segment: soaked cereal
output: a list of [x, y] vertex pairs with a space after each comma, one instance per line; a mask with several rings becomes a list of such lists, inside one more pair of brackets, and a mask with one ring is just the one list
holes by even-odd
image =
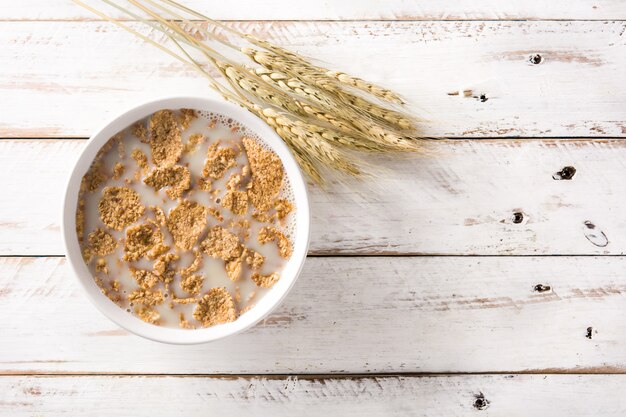
[[100, 151], [82, 181], [77, 208], [77, 233], [85, 261], [102, 293], [123, 309], [150, 324], [185, 329], [203, 328], [233, 321], [250, 309], [280, 280], [281, 273], [293, 250], [295, 206], [281, 160], [252, 131], [220, 115], [206, 114], [189, 109], [162, 109], [113, 136]]

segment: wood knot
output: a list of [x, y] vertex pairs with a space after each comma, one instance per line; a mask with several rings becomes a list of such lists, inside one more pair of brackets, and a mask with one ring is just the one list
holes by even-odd
[[546, 292], [551, 290], [551, 286], [549, 285], [548, 285], [539, 284], [535, 285], [533, 291], [541, 293]]
[[555, 180], [571, 180], [576, 173], [576, 169], [572, 166], [565, 166], [562, 170], [555, 173], [552, 177]]
[[596, 225], [590, 221], [584, 221], [584, 235], [590, 242], [596, 246], [601, 247], [606, 247], [609, 242], [607, 237], [603, 231], [596, 228]]
[[539, 54], [534, 54], [530, 56], [529, 61], [534, 65], [538, 65], [542, 63], [543, 61], [543, 57]]
[[484, 410], [488, 408], [490, 403], [490, 401], [485, 398], [483, 393], [479, 391], [479, 393], [474, 395], [475, 399], [474, 404], [473, 402], [473, 407], [478, 410]]
[[486, 102], [488, 99], [486, 95], [486, 94], [483, 93], [478, 96], [478, 100], [481, 102]]
[[586, 334], [585, 337], [591, 340], [593, 336], [593, 329], [592, 327], [588, 327], [586, 330]]
[[521, 212], [514, 212], [513, 215], [512, 222], [516, 224], [519, 224], [523, 222], [524, 218], [524, 214]]

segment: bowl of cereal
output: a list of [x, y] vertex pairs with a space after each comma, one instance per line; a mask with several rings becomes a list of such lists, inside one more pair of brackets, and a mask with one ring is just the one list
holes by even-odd
[[310, 221], [306, 186], [298, 166], [286, 145], [273, 129], [248, 111], [228, 103], [195, 97], [176, 97], [157, 100], [132, 108], [108, 123], [89, 140], [70, 175], [64, 199], [62, 229], [68, 262], [88, 296], [103, 314], [122, 327], [138, 335], [161, 342], [187, 344], [208, 342], [241, 332], [264, 318], [281, 302], [295, 282], [306, 258]]

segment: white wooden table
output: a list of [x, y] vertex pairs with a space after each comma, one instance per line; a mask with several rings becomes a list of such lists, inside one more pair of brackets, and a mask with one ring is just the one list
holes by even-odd
[[[626, 241], [626, 3], [619, 0], [488, 1], [334, 0], [298, 2], [287, 0], [185, 1], [214, 17], [400, 91], [429, 114], [428, 134], [442, 138], [430, 159], [401, 161], [375, 184], [326, 192], [312, 188], [313, 229], [310, 257], [294, 290], [275, 314], [242, 335], [204, 346], [180, 347], [149, 342], [119, 329], [89, 303], [65, 264], [59, 231], [60, 203], [68, 170], [94, 129], [126, 106], [161, 95], [212, 92], [193, 72], [106, 22], [99, 21], [66, 0], [2, 1], [0, 17], [0, 318], [0, 416], [100, 415], [171, 416], [426, 415], [562, 416], [577, 415], [622, 416], [626, 413]], [[557, 179], [565, 166], [576, 169], [572, 179]]]

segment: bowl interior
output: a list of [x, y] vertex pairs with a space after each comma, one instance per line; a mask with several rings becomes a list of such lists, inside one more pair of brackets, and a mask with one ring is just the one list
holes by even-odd
[[[308, 198], [305, 184], [300, 170], [289, 150], [280, 137], [263, 121], [248, 111], [228, 103], [196, 97], [175, 97], [156, 100], [135, 107], [109, 122], [92, 137], [78, 159], [70, 175], [63, 204], [62, 231], [68, 261], [74, 273], [92, 301], [102, 313], [122, 327], [141, 336], [157, 341], [180, 344], [189, 344], [207, 342], [238, 333], [253, 325], [272, 311], [281, 301], [291, 288], [298, 276], [306, 257], [308, 247], [310, 218]], [[281, 273], [281, 278], [263, 298], [250, 310], [233, 322], [206, 328], [190, 330], [170, 328], [148, 324], [122, 309], [101, 293], [81, 255], [81, 251], [76, 233], [76, 211], [80, 184], [83, 176], [89, 168], [100, 148], [116, 133], [143, 118], [161, 109], [177, 109], [188, 108], [216, 113], [231, 117], [257, 134], [281, 159], [287, 176], [291, 184], [296, 207], [295, 214], [295, 235], [293, 253]]]

